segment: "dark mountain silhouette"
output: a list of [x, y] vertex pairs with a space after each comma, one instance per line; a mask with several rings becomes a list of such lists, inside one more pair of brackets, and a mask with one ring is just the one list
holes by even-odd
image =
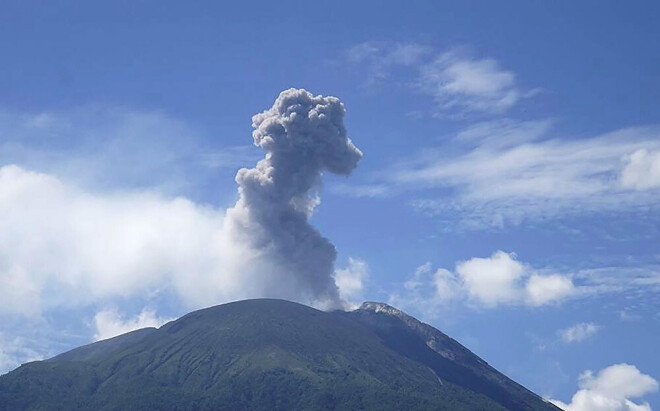
[[78, 348], [48, 360], [25, 364], [0, 378], [0, 410], [94, 409], [99, 410], [154, 409], [270, 410], [274, 409], [475, 410], [558, 410], [553, 405], [509, 379], [445, 334], [383, 303], [365, 303], [355, 312], [322, 312], [306, 306], [282, 300], [260, 299], [231, 303], [193, 312], [158, 329], [147, 328]]

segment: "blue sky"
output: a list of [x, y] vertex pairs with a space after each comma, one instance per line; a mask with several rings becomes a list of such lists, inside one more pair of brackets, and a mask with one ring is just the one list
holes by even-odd
[[[309, 221], [338, 249], [335, 278], [346, 303], [373, 300], [389, 302], [443, 330], [508, 375], [539, 394], [568, 403], [573, 411], [604, 395], [612, 407], [637, 404], [659, 407], [660, 279], [660, 50], [659, 7], [651, 2], [528, 3], [524, 2], [417, 2], [413, 4], [372, 2], [197, 3], [194, 7], [175, 2], [49, 2], [6, 2], [0, 20], [0, 289], [0, 371], [138, 326], [158, 323], [203, 306], [267, 294], [253, 286], [259, 274], [236, 280], [247, 252], [223, 237], [221, 225], [238, 199], [234, 177], [240, 167], [254, 167], [264, 151], [252, 145], [252, 115], [268, 109], [281, 91], [294, 87], [340, 98], [346, 106], [345, 129], [364, 156], [350, 176], [325, 173], [318, 191], [320, 203]], [[289, 289], [276, 295], [306, 300]]]

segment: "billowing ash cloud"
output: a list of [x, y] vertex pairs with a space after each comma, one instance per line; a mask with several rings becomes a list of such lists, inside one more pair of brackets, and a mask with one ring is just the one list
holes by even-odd
[[325, 308], [337, 307], [341, 303], [334, 277], [335, 248], [308, 221], [318, 201], [315, 188], [323, 171], [348, 175], [360, 159], [362, 153], [348, 140], [343, 124], [344, 107], [337, 98], [311, 95], [303, 90], [288, 90], [281, 94], [272, 108], [254, 117], [254, 142], [267, 152], [254, 169], [241, 169], [237, 175], [240, 197], [232, 209], [222, 210], [180, 198], [170, 198], [149, 190], [90, 192], [54, 175], [35, 172], [15, 165], [0, 166], [0, 315], [22, 315], [37, 318], [44, 312], [60, 307], [113, 306], [113, 300], [147, 295], [167, 301], [171, 296], [190, 309], [246, 298], [271, 297], [288, 299]]
[[363, 155], [347, 136], [343, 121], [345, 110], [343, 103], [335, 97], [315, 96], [302, 89], [289, 89], [281, 93], [271, 108], [253, 117], [253, 133], [254, 143], [266, 151], [265, 157], [257, 163], [256, 168], [239, 170], [236, 176], [240, 196], [236, 205], [227, 212], [229, 228], [239, 241], [246, 241], [275, 266], [274, 271], [301, 294], [320, 305], [331, 307], [339, 305], [339, 296], [333, 277], [336, 250], [332, 243], [310, 224], [309, 220], [319, 200], [315, 190], [324, 171], [348, 176]]

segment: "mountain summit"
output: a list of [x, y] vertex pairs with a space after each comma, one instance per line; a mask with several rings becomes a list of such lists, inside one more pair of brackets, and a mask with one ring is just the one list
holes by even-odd
[[147, 328], [78, 348], [50, 359], [26, 364], [0, 378], [0, 410], [92, 409], [96, 410], [133, 409], [211, 409], [215, 410], [332, 409], [539, 410], [558, 409], [503, 375], [447, 335], [386, 304], [367, 302], [355, 311], [324, 312], [299, 304], [281, 300], [257, 299], [225, 304], [193, 312], [158, 328]]

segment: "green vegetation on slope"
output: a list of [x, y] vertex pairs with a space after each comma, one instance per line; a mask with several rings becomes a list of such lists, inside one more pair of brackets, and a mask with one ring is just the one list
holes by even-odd
[[108, 409], [227, 409], [380, 409], [490, 410], [507, 409], [557, 409], [525, 390], [510, 394], [507, 389], [493, 390], [498, 385], [477, 372], [450, 361], [433, 350], [405, 324], [400, 329], [397, 318], [380, 313], [322, 312], [302, 305], [284, 301], [261, 299], [227, 304], [191, 313], [156, 330], [139, 331], [76, 349], [47, 361], [29, 363], [0, 378], [0, 409]]

